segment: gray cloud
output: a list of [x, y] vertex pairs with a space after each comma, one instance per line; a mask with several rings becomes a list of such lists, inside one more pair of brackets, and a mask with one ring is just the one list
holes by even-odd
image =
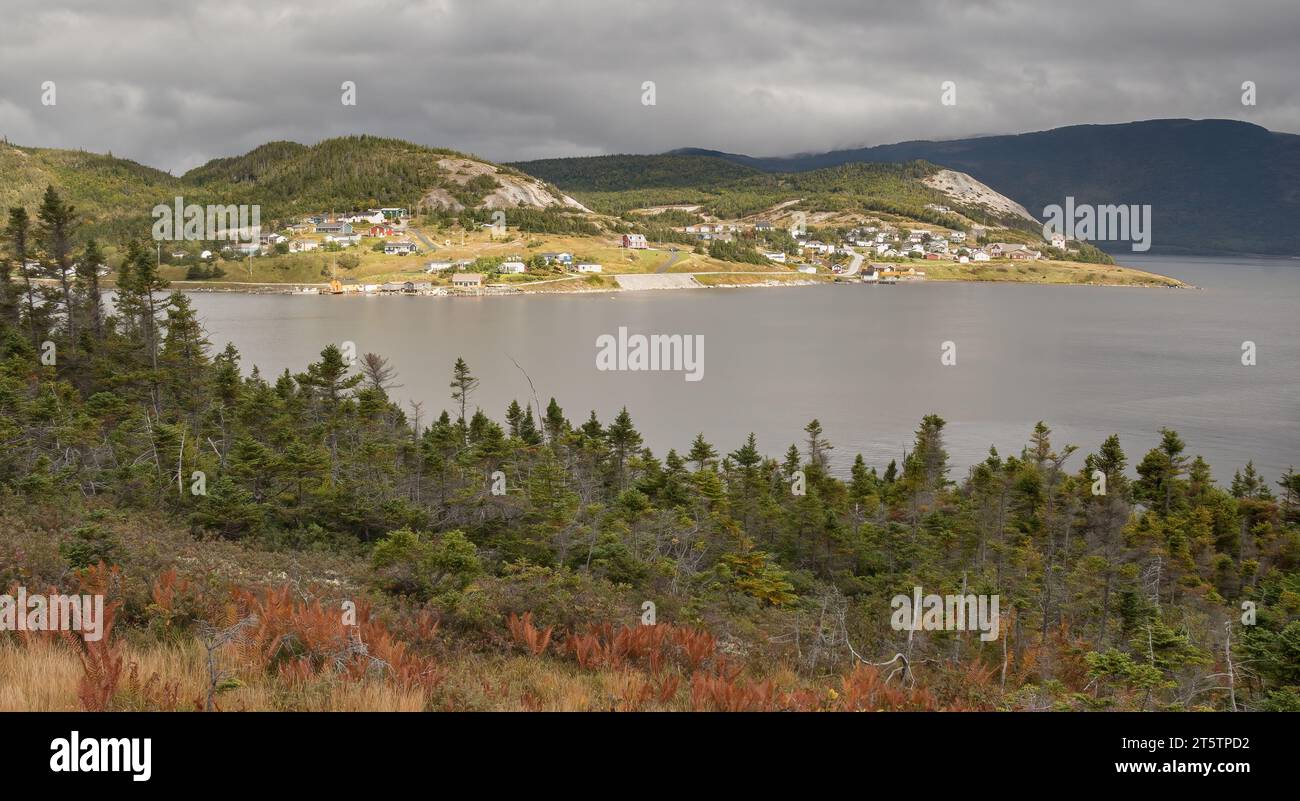
[[[692, 145], [769, 156], [926, 138], [1037, 130], [1067, 124], [1172, 117], [1243, 119], [1282, 131], [1300, 132], [1300, 94], [1295, 85], [1300, 19], [1293, 0], [1230, 3], [1189, 0], [1091, 0], [1087, 3], [1002, 0], [911, 2], [646, 1], [498, 0], [278, 0], [192, 4], [130, 0], [53, 0], [37, 4], [0, 1], [0, 132], [19, 144], [104, 150], [176, 172], [280, 138], [310, 143], [345, 133], [371, 133], [464, 150], [497, 160], [663, 150]], [[1258, 85], [1258, 106], [1242, 107], [1240, 84], [1249, 79]], [[957, 82], [957, 106], [940, 105], [941, 82]], [[341, 83], [357, 83], [357, 107], [340, 104]], [[40, 105], [43, 81], [57, 83], [58, 105]], [[657, 106], [641, 106], [641, 84], [656, 82]]]

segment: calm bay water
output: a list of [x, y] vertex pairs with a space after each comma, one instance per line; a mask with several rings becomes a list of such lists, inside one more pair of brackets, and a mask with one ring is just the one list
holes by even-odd
[[[1197, 291], [931, 282], [891, 287], [838, 286], [475, 298], [339, 297], [197, 293], [192, 296], [216, 349], [231, 341], [242, 351], [246, 371], [256, 364], [268, 378], [285, 368], [298, 372], [330, 342], [354, 341], [359, 351], [383, 354], [399, 374], [395, 398], [423, 401], [427, 421], [451, 405], [448, 384], [454, 359], [464, 357], [482, 383], [472, 401], [500, 421], [510, 399], [530, 400], [529, 375], [543, 407], [553, 395], [576, 425], [594, 409], [605, 423], [625, 405], [649, 446], [661, 457], [672, 446], [683, 452], [698, 431], [724, 453], [736, 449], [753, 430], [764, 453], [779, 457], [814, 416], [822, 421], [840, 471], [860, 452], [877, 468], [902, 455], [922, 415], [933, 412], [948, 420], [947, 445], [958, 475], [995, 445], [1001, 454], [1017, 453], [1040, 418], [1053, 428], [1055, 444], [1081, 447], [1066, 466], [1075, 470], [1109, 433], [1119, 433], [1132, 464], [1156, 443], [1161, 425], [1178, 429], [1191, 453], [1205, 456], [1222, 482], [1251, 458], [1271, 481], [1300, 456], [1300, 260], [1127, 257], [1122, 261], [1202, 286]], [[634, 333], [703, 334], [704, 380], [688, 383], [680, 372], [598, 372], [595, 339], [622, 326]], [[941, 365], [941, 342], [956, 345], [956, 366]], [[1242, 366], [1242, 343], [1256, 344], [1258, 364]]]

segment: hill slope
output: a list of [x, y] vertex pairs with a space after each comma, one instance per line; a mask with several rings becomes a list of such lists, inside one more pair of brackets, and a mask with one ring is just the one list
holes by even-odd
[[1020, 203], [1040, 217], [1043, 207], [1073, 195], [1077, 203], [1151, 204], [1153, 221], [1153, 250], [1167, 252], [1216, 252], [1300, 254], [1300, 157], [1300, 136], [1273, 132], [1252, 124], [1226, 120], [1154, 120], [1112, 125], [1079, 125], [1032, 133], [943, 141], [919, 141], [781, 158], [760, 158], [690, 148], [674, 153], [727, 160], [743, 167], [771, 172], [801, 172], [863, 161], [901, 163], [920, 159], [967, 173]]
[[31, 148], [0, 143], [0, 210], [22, 205], [30, 210], [38, 206], [46, 187], [52, 184], [71, 200], [90, 231], [125, 233], [131, 228], [127, 218], [147, 218], [149, 209], [158, 202], [167, 202], [184, 188], [184, 182], [169, 174], [125, 159], [79, 151]]
[[239, 157], [216, 160], [187, 173], [182, 179], [202, 188], [255, 197], [278, 213], [299, 213], [359, 204], [368, 206], [395, 205], [412, 208], [425, 205], [455, 211], [467, 208], [549, 207], [558, 206], [580, 207], [529, 176], [452, 150], [422, 146], [399, 140], [366, 136], [355, 136], [326, 140], [309, 148], [292, 142], [272, 142]]
[[271, 142], [243, 155], [213, 160], [179, 177], [123, 159], [75, 151], [20, 147], [0, 143], [0, 205], [36, 207], [46, 186], [52, 184], [76, 207], [88, 233], [118, 237], [145, 235], [151, 209], [159, 203], [170, 205], [177, 195], [189, 203], [260, 204], [263, 222], [283, 221], [306, 213], [383, 206], [447, 210], [516, 208], [557, 209], [586, 213], [581, 205], [537, 179], [514, 170], [450, 150], [431, 148], [398, 140], [363, 136], [328, 139], [310, 147], [292, 142]]
[[1022, 207], [971, 178], [920, 160], [900, 164], [854, 163], [803, 172], [771, 173], [729, 158], [707, 155], [671, 154], [654, 156], [624, 155], [531, 161], [512, 165], [558, 186], [598, 211], [619, 215], [633, 209], [675, 205], [698, 206], [700, 211], [721, 218], [737, 218], [762, 213], [782, 203], [808, 211], [842, 211], [883, 212], [941, 225], [963, 226], [961, 218], [934, 210], [933, 206], [948, 206], [966, 218], [983, 223], [1038, 229]]

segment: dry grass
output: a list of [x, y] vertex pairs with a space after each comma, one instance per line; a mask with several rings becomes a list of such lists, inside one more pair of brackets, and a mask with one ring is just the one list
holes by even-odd
[[[420, 711], [426, 708], [426, 693], [417, 689], [402, 689], [393, 682], [382, 680], [346, 681], [324, 678], [301, 685], [287, 683], [268, 675], [245, 680], [219, 695], [218, 708], [226, 710], [364, 711]], [[27, 711], [79, 711], [83, 708], [78, 696], [78, 686], [84, 672], [76, 653], [64, 643], [37, 638], [22, 647], [13, 638], [0, 643], [0, 712]], [[159, 644], [140, 647], [127, 643], [121, 648], [126, 665], [133, 665], [139, 678], [134, 689], [129, 676], [119, 685], [110, 709], [141, 711], [169, 708], [165, 685], [175, 686], [175, 709], [191, 710], [207, 690], [205, 651], [196, 640], [184, 648]]]
[[[276, 676], [241, 678], [241, 686], [219, 694], [218, 708], [227, 711], [418, 711], [429, 709], [488, 711], [582, 711], [689, 708], [688, 703], [664, 704], [655, 699], [641, 700], [640, 687], [659, 685], [640, 671], [585, 672], [569, 664], [523, 656], [511, 658], [465, 657], [447, 666], [447, 674], [431, 705], [420, 690], [402, 690], [386, 679], [355, 682], [321, 679], [303, 684], [285, 681]], [[74, 651], [58, 641], [35, 640], [24, 647], [11, 640], [0, 644], [0, 712], [27, 711], [81, 711], [77, 692], [83, 669]], [[125, 661], [136, 664], [140, 677], [159, 675], [161, 682], [177, 683], [178, 709], [195, 710], [195, 701], [207, 692], [203, 648], [196, 642], [185, 648], [154, 645], [143, 649], [127, 644], [123, 649]], [[157, 690], [142, 694], [124, 686], [117, 691], [111, 708], [117, 710], [156, 710]]]
[[1183, 283], [1173, 278], [1124, 266], [1047, 260], [1025, 261], [1018, 262], [1005, 260], [966, 264], [960, 264], [946, 260], [909, 262], [899, 265], [905, 269], [909, 266], [925, 271], [928, 279], [935, 280], [983, 281], [1052, 284], [1076, 284], [1118, 286], [1163, 287], [1182, 287]]
[[[973, 697], [941, 699], [933, 688], [908, 684], [873, 667], [860, 665], [847, 675], [810, 680], [785, 667], [761, 677], [746, 677], [740, 667], [721, 660], [697, 670], [665, 669], [656, 672], [629, 664], [583, 668], [573, 660], [550, 656], [482, 654], [461, 654], [443, 663], [438, 684], [431, 688], [407, 686], [382, 674], [353, 681], [347, 677], [319, 675], [303, 680], [274, 673], [246, 675], [218, 696], [218, 711], [537, 711], [562, 712], [609, 711], [899, 711], [995, 709]], [[77, 656], [67, 644], [55, 639], [35, 639], [25, 644], [11, 638], [0, 642], [0, 711], [77, 711], [83, 708], [77, 692], [84, 672]], [[207, 684], [204, 648], [195, 640], [184, 646], [121, 644], [129, 674], [113, 696], [109, 709], [123, 711], [200, 709]], [[969, 666], [965, 678], [975, 688], [990, 681], [991, 669]]]
[[77, 697], [77, 687], [82, 674], [82, 667], [75, 653], [61, 644], [44, 639], [34, 639], [26, 647], [19, 647], [13, 638], [0, 642], [0, 712], [27, 711], [81, 711], [81, 705]]
[[[478, 648], [446, 638], [434, 613], [422, 608], [391, 609], [381, 620], [364, 601], [356, 604], [354, 620], [344, 624], [335, 602], [293, 591], [289, 582], [274, 588], [235, 588], [199, 599], [197, 585], [167, 569], [151, 585], [150, 625], [138, 627], [113, 626], [107, 614], [103, 640], [87, 644], [71, 633], [0, 635], [0, 711], [401, 711], [769, 711], [990, 708], [992, 669], [970, 664], [957, 684], [975, 692], [949, 693], [942, 684], [919, 686], [863, 665], [847, 675], [802, 676], [787, 666], [762, 672], [729, 656], [705, 628], [671, 624], [619, 626], [606, 622], [561, 630], [535, 622], [531, 611], [504, 617], [496, 647]], [[122, 591], [119, 571], [102, 567], [78, 572], [80, 591], [113, 595]], [[188, 624], [193, 608], [208, 610]]]

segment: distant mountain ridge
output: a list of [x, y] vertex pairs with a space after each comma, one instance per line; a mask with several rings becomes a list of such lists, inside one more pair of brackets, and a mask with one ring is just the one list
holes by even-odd
[[[1067, 195], [1080, 204], [1151, 204], [1153, 224], [1153, 253], [1242, 253], [1300, 256], [1300, 137], [1239, 121], [1168, 119], [1105, 125], [1078, 125], [1037, 132], [941, 141], [915, 141], [823, 153], [767, 158], [690, 148], [671, 153], [716, 158], [770, 173], [802, 172], [857, 162], [895, 163], [922, 160], [966, 173], [1021, 204], [1040, 219], [1045, 205], [1063, 203]], [[1117, 252], [1128, 250], [1099, 243]]]

